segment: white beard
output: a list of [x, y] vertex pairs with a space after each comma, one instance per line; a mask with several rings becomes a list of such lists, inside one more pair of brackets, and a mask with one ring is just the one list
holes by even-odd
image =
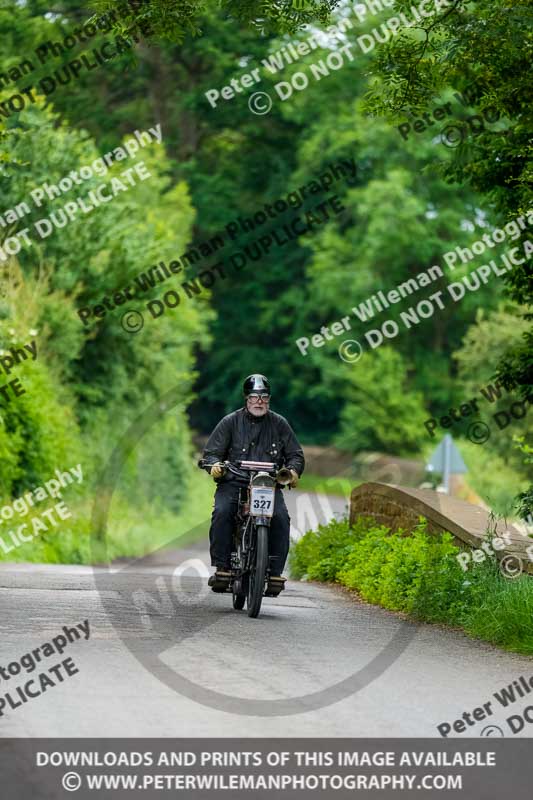
[[265, 415], [269, 410], [268, 406], [264, 405], [260, 407], [252, 407], [247, 401], [246, 407], [250, 414], [256, 417], [261, 417]]

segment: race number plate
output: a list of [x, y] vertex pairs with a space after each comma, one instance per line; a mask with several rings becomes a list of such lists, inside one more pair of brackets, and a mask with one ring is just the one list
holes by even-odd
[[252, 487], [251, 494], [251, 512], [252, 516], [266, 516], [270, 517], [273, 515], [274, 505], [274, 488], [268, 487]]

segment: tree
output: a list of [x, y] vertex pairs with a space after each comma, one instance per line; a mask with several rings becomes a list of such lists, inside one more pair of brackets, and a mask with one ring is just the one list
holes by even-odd
[[[181, 0], [129, 0], [133, 12], [125, 17], [124, 27], [134, 26], [137, 21], [144, 21], [150, 26], [154, 37], [181, 43], [188, 36], [196, 36], [201, 33], [204, 15], [215, 10], [219, 18], [233, 20], [243, 26], [249, 26], [255, 33], [276, 32], [288, 32], [293, 33], [302, 25], [314, 22], [327, 23], [331, 10], [338, 5], [338, 0], [306, 0], [299, 2], [292, 0], [263, 0], [259, 4], [254, 0], [190, 0], [186, 3]], [[93, 4], [98, 11], [112, 10], [115, 4], [112, 0], [96, 0]]]
[[[528, 321], [518, 318], [519, 312], [512, 303], [505, 301], [495, 310], [488, 313], [483, 309], [479, 309], [476, 315], [476, 322], [468, 328], [461, 347], [453, 355], [458, 364], [458, 376], [461, 384], [464, 400], [477, 397], [480, 402], [481, 419], [487, 420], [499, 412], [504, 414], [500, 418], [504, 423], [508, 417], [512, 424], [510, 428], [506, 426], [500, 429], [493, 421], [491, 425], [490, 448], [520, 473], [523, 467], [523, 461], [516, 449], [510, 446], [513, 436], [526, 435], [531, 426], [529, 413], [525, 413], [522, 419], [512, 418], [508, 414], [511, 404], [518, 402], [519, 395], [518, 387], [492, 381], [496, 365], [505, 353], [517, 345], [528, 328]], [[465, 420], [465, 426], [472, 422], [468, 416]]]
[[[459, 183], [466, 183], [489, 197], [497, 214], [506, 222], [526, 213], [531, 206], [531, 154], [530, 135], [532, 124], [529, 79], [531, 65], [530, 52], [532, 12], [525, 3], [517, 4], [508, 0], [478, 0], [475, 4], [458, 0], [421, 28], [406, 29], [382, 50], [371, 70], [372, 83], [368, 104], [370, 110], [396, 117], [407, 110], [414, 114], [424, 111], [436, 95], [449, 86], [469, 91], [472, 104], [479, 113], [493, 106], [505, 122], [505, 127], [496, 131], [485, 130], [459, 147], [456, 159], [444, 168], [444, 175]], [[506, 353], [497, 370], [499, 378], [520, 384], [521, 395], [527, 399], [533, 398], [533, 332], [530, 328], [523, 336], [523, 340]], [[510, 296], [517, 303], [525, 306], [524, 319], [533, 319], [527, 308], [533, 304], [531, 263], [527, 261], [514, 269], [506, 278]], [[398, 0], [397, 9], [408, 10], [409, 0]], [[525, 240], [528, 234], [524, 232], [521, 238]]]
[[[204, 433], [239, 402], [242, 376], [262, 369], [274, 379], [276, 409], [296, 422], [304, 441], [327, 442], [340, 437], [352, 450], [367, 447], [415, 453], [424, 443], [423, 419], [465, 399], [451, 355], [459, 347], [480, 306], [495, 312], [501, 299], [501, 282], [497, 279], [407, 330], [399, 315], [452, 280], [460, 280], [474, 265], [457, 266], [452, 276], [443, 263], [442, 254], [458, 245], [467, 247], [498, 219], [495, 200], [466, 184], [460, 193], [452, 182], [455, 155], [430, 134], [403, 139], [386, 120], [364, 114], [363, 98], [369, 87], [367, 71], [387, 95], [402, 78], [379, 79], [373, 53], [345, 59], [343, 66], [316, 80], [310, 66], [379, 24], [381, 17], [374, 17], [272, 74], [261, 63], [269, 54], [310, 37], [291, 3], [152, 3], [138, 5], [137, 20], [150, 20], [154, 33], [135, 42], [134, 18], [121, 13], [117, 28], [102, 37], [127, 36], [133, 43], [132, 49], [52, 96], [57, 128], [60, 117], [89, 132], [101, 155], [129, 132], [161, 122], [167, 158], [160, 164], [155, 194], [146, 190], [144, 215], [124, 204], [120, 217], [98, 218], [101, 231], [91, 227], [79, 233], [88, 258], [74, 264], [75, 235], [61, 248], [50, 239], [49, 254], [68, 269], [55, 271], [53, 288], [83, 292], [79, 302], [94, 303], [116, 283], [126, 281], [156, 258], [161, 242], [151, 231], [164, 230], [165, 252], [175, 256], [223, 231], [225, 247], [186, 273], [189, 278], [220, 260], [227, 277], [179, 309], [180, 318], [194, 308], [203, 313], [214, 343], [190, 321], [194, 344], [181, 347], [188, 377], [192, 350], [200, 368], [196, 387], [199, 400], [191, 405], [191, 422]], [[144, 382], [132, 379], [141, 358], [149, 357], [138, 342], [125, 344], [103, 327], [97, 338], [85, 345], [81, 364], [65, 362], [80, 385], [80, 413], [93, 415], [97, 399], [107, 412], [110, 395], [137, 404], [142, 386], [152, 388], [156, 363], [143, 373]], [[84, 20], [87, 12], [74, 0], [59, 0], [52, 18], [39, 0], [30, 0], [8, 24], [9, 35], [0, 42], [1, 56], [13, 59], [12, 41], [31, 51], [41, 39], [61, 39], [73, 24]], [[303, 205], [231, 238], [225, 228], [230, 221], [249, 218], [265, 206], [309, 183], [341, 158], [354, 158], [358, 174], [349, 182], [337, 181], [327, 193], [307, 197]], [[347, 315], [352, 326], [349, 335], [364, 342], [365, 332], [389, 319], [400, 323], [400, 335], [373, 351], [368, 347], [360, 364], [348, 365], [337, 354], [342, 336], [302, 355], [294, 342]], [[248, 247], [333, 194], [346, 209], [316, 228], [264, 253], [238, 271], [231, 266], [231, 255]], [[274, 98], [272, 112], [262, 117], [252, 114], [247, 104], [254, 87], [212, 107], [204, 95], [210, 88], [226, 86], [233, 76], [257, 67], [261, 73], [261, 88]], [[352, 310], [368, 303], [378, 289], [386, 293], [436, 265], [443, 267], [446, 275], [362, 322]], [[282, 103], [274, 86], [302, 70], [311, 78], [309, 87]], [[113, 227], [128, 219], [134, 228], [128, 242], [114, 240]], [[103, 347], [117, 347], [117, 363], [105, 364]], [[16, 116], [7, 122], [12, 137], [24, 132]], [[83, 50], [82, 46], [52, 61], [55, 68]], [[66, 145], [65, 131], [62, 138], [42, 139], [42, 146]], [[348, 13], [344, 7], [338, 15], [313, 24], [322, 27]], [[178, 325], [167, 333], [176, 342], [184, 331]], [[95, 5], [99, 14], [118, 5], [102, 2]], [[374, 52], [386, 54], [389, 70], [393, 63], [384, 44]], [[96, 253], [91, 242], [97, 234], [104, 246]], [[495, 129], [506, 131], [511, 123], [506, 117]], [[166, 332], [168, 312], [156, 326]], [[413, 28], [404, 35], [418, 47]], [[455, 102], [448, 86], [442, 98]], [[162, 370], [162, 385], [169, 379], [169, 371]], [[161, 299], [164, 287], [149, 296]], [[395, 420], [392, 436], [386, 419]], [[12, 13], [20, 6], [10, 0]], [[480, 137], [467, 146], [481, 145]]]
[[[32, 304], [33, 319], [23, 327], [26, 337], [30, 328], [37, 329], [39, 353], [31, 396], [16, 404], [1, 399], [3, 428], [10, 434], [2, 444], [4, 465], [11, 464], [13, 478], [19, 480], [22, 467], [27, 466], [23, 480], [31, 483], [35, 470], [28, 467], [40, 453], [35, 442], [46, 439], [46, 458], [41, 458], [40, 474], [45, 477], [53, 448], [50, 421], [61, 420], [61, 401], [66, 405], [65, 420], [75, 419], [74, 428], [83, 435], [88, 458], [100, 459], [103, 448], [107, 449], [111, 431], [115, 439], [143, 410], [169, 388], [181, 385], [181, 404], [142, 442], [135, 457], [136, 465], [151, 464], [137, 476], [132, 468], [133, 482], [141, 480], [143, 494], [163, 497], [174, 509], [184, 500], [186, 479], [191, 472], [188, 424], [185, 409], [190, 400], [194, 376], [193, 342], [207, 344], [206, 325], [211, 312], [190, 302], [153, 320], [144, 307], [153, 294], [148, 293], [84, 326], [77, 312], [82, 307], [97, 305], [132, 281], [138, 273], [185, 250], [194, 216], [186, 186], [181, 182], [171, 187], [163, 145], [150, 144], [141, 153], [149, 178], [115, 195], [112, 199], [39, 238], [34, 223], [58, 215], [67, 201], [80, 198], [87, 204], [90, 191], [105, 183], [108, 198], [111, 183], [132, 161], [117, 161], [102, 175], [102, 161], [95, 144], [85, 133], [69, 126], [39, 100], [9, 125], [7, 175], [0, 178], [1, 197], [7, 210], [28, 199], [30, 208], [17, 227], [29, 227], [31, 245], [22, 249], [18, 255], [23, 283], [36, 286]], [[14, 328], [19, 343], [22, 333], [17, 330], [27, 303], [19, 302], [17, 271], [3, 276], [9, 290], [0, 308], [0, 348], [11, 347], [9, 329]], [[38, 205], [30, 200], [30, 192], [44, 183], [57, 184], [65, 175], [90, 165], [94, 175], [59, 197], [44, 196]], [[145, 327], [140, 335], [128, 334], [120, 324], [122, 313], [131, 308], [144, 311]], [[56, 459], [63, 462], [63, 436], [58, 437]], [[10, 487], [10, 476], [3, 476], [2, 486]], [[159, 454], [157, 468], [152, 463], [154, 450]], [[57, 408], [51, 400], [56, 392], [59, 396]], [[22, 435], [31, 428], [32, 436]]]

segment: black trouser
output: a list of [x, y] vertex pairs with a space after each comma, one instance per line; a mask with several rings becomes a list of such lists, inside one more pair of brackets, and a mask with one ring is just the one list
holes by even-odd
[[[212, 566], [223, 565], [229, 566], [233, 547], [233, 534], [238, 503], [239, 485], [237, 481], [228, 481], [219, 484], [215, 493], [214, 506], [209, 534], [211, 562]], [[281, 488], [276, 486], [274, 512], [271, 522], [269, 533], [269, 555], [274, 557], [270, 562], [271, 575], [281, 575], [288, 555], [290, 534], [290, 520]]]

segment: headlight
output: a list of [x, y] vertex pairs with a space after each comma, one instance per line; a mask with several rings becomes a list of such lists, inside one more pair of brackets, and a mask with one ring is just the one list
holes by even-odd
[[252, 485], [259, 487], [275, 487], [275, 479], [271, 477], [268, 473], [260, 472], [252, 479]]

